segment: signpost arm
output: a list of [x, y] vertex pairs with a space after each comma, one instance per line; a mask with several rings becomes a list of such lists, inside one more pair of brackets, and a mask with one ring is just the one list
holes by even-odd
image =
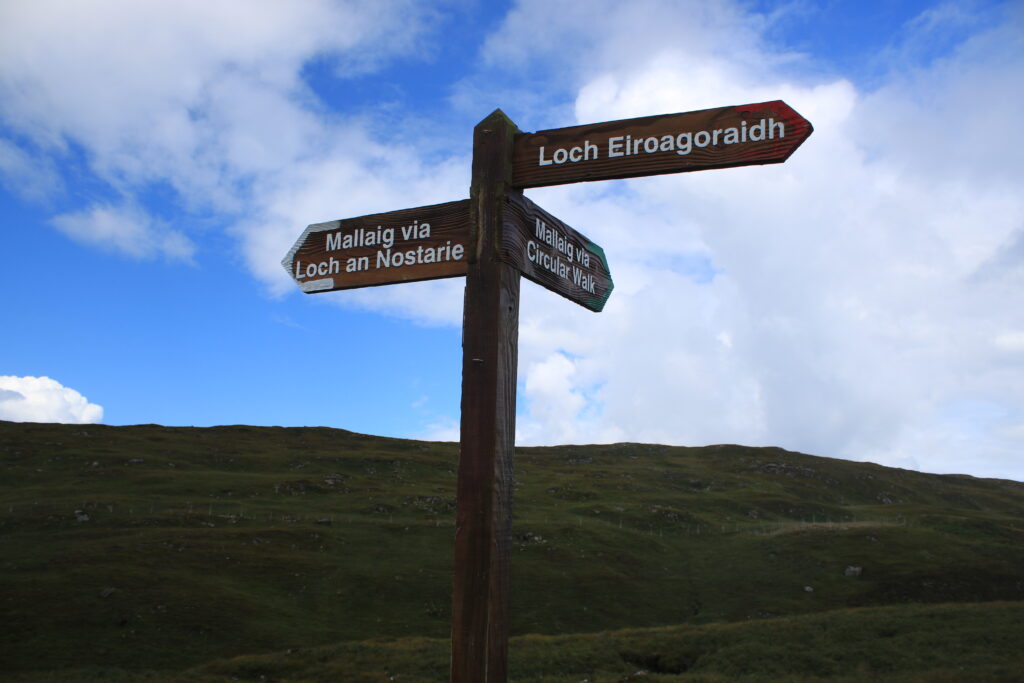
[[[471, 231], [469, 245], [464, 244], [467, 205], [464, 201], [310, 225], [282, 263], [306, 293], [467, 274], [464, 304], [461, 424], [454, 555], [451, 680], [455, 683], [505, 683], [508, 669], [509, 578], [515, 429], [520, 273], [592, 311], [601, 311], [614, 285], [602, 249], [522, 196], [522, 188], [595, 180], [782, 162], [813, 132], [811, 124], [781, 101], [562, 128], [525, 135], [498, 109], [474, 128], [471, 194], [467, 207]], [[403, 242], [422, 241], [415, 250], [391, 250], [400, 229]]]
[[453, 596], [451, 681], [459, 683], [503, 682], [507, 680], [509, 561], [515, 420], [520, 275], [517, 270], [499, 260], [502, 219], [511, 170], [511, 149], [516, 126], [498, 109], [474, 128], [471, 198], [471, 215], [475, 234], [468, 269], [464, 302], [461, 444], [458, 474]]

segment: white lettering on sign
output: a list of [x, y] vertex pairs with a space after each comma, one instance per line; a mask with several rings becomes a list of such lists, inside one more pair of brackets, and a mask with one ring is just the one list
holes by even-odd
[[[674, 152], [678, 155], [688, 155], [696, 148], [757, 142], [785, 137], [785, 123], [769, 117], [749, 126], [744, 120], [739, 127], [733, 127], [648, 137], [616, 136], [606, 139], [606, 155], [610, 158], [667, 152]], [[538, 166], [558, 165], [599, 159], [600, 147], [586, 139], [582, 147], [558, 148], [548, 153], [543, 145], [539, 148]]]
[[296, 280], [308, 278], [324, 277], [328, 275], [340, 273], [341, 262], [332, 257], [327, 261], [323, 261], [319, 263], [308, 263], [304, 265], [299, 261], [295, 260], [295, 271], [294, 276]]
[[572, 147], [567, 150], [562, 148], [556, 149], [551, 159], [545, 159], [545, 148], [541, 145], [539, 153], [539, 166], [545, 166], [553, 164], [560, 165], [569, 162], [577, 162], [594, 159], [598, 159], [598, 146], [588, 141], [584, 141], [584, 147], [577, 146]]
[[572, 278], [574, 283], [579, 287], [592, 294], [596, 294], [595, 287], [596, 289], [595, 277], [591, 274], [587, 273], [579, 268], [574, 266], [572, 269]]
[[559, 232], [547, 226], [547, 224], [539, 218], [536, 217], [534, 234], [540, 240], [549, 246], [566, 256], [569, 262], [573, 262], [573, 249], [571, 243]]
[[348, 232], [341, 230], [325, 234], [325, 251], [329, 252], [368, 247], [378, 247], [374, 256], [365, 256], [337, 258], [333, 257], [314, 263], [304, 263], [297, 258], [294, 263], [294, 279], [299, 280], [318, 279], [341, 273], [354, 273], [376, 269], [385, 269], [463, 260], [466, 254], [464, 244], [454, 244], [449, 239], [444, 245], [434, 246], [420, 245], [404, 249], [396, 247], [399, 242], [413, 242], [431, 238], [431, 223], [416, 221], [405, 226], [387, 227], [379, 225], [374, 228], [357, 228]]
[[[572, 281], [576, 286], [592, 294], [596, 293], [596, 282], [594, 276], [582, 269], [590, 267], [590, 251], [583, 245], [574, 244], [571, 240], [539, 218], [535, 218], [534, 229], [535, 240], [528, 240], [526, 247], [527, 259], [533, 263], [561, 278]], [[553, 249], [556, 253], [550, 253], [543, 245]]]
[[464, 247], [460, 244], [453, 245], [449, 239], [444, 246], [432, 247], [419, 246], [418, 248], [405, 251], [392, 250], [378, 251], [376, 255], [376, 268], [387, 268], [461, 260], [464, 253]]
[[544, 250], [534, 241], [530, 240], [527, 244], [527, 256], [528, 260], [551, 272], [557, 276], [563, 278], [569, 278], [569, 265], [561, 259], [559, 255], [553, 255]]

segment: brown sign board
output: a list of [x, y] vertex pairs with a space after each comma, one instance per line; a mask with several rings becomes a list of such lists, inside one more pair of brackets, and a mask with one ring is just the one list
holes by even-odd
[[[463, 326], [462, 407], [452, 602], [451, 682], [505, 681], [508, 667], [509, 559], [517, 371], [520, 275], [593, 311], [602, 310], [614, 286], [603, 249], [522, 195], [521, 188], [747, 165], [784, 162], [812, 132], [812, 125], [781, 101], [632, 119], [523, 134], [499, 109], [474, 127], [471, 199], [309, 225], [281, 263], [304, 292], [319, 292], [466, 275]], [[471, 238], [475, 249], [490, 256], [468, 261]], [[510, 166], [513, 181], [506, 183]]]
[[304, 292], [311, 293], [459, 276], [466, 275], [470, 225], [469, 199], [309, 225], [281, 263]]
[[604, 250], [518, 192], [511, 192], [506, 195], [502, 232], [501, 259], [513, 266], [528, 279], [592, 311], [600, 312], [611, 294], [613, 284]]
[[651, 116], [520, 134], [516, 136], [512, 158], [512, 185], [522, 188], [759, 164], [783, 163], [814, 130], [810, 123], [781, 100], [762, 103], [732, 106], [682, 113]]

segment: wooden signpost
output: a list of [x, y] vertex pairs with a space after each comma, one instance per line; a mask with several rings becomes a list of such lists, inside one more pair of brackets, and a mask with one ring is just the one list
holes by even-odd
[[603, 249], [525, 197], [521, 188], [785, 161], [812, 132], [811, 124], [781, 101], [586, 125], [524, 134], [498, 109], [474, 128], [470, 199], [308, 226], [283, 261], [284, 267], [306, 293], [465, 275], [461, 423], [454, 558], [451, 681], [462, 683], [500, 682], [507, 680], [509, 564], [513, 478], [520, 274], [594, 312], [602, 310], [614, 286]]

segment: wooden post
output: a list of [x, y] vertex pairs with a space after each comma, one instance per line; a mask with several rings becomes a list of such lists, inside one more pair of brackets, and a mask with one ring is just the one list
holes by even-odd
[[[309, 225], [281, 263], [306, 293], [466, 275], [463, 332], [463, 371], [453, 590], [451, 681], [459, 683], [503, 682], [507, 680], [509, 573], [515, 420], [520, 274], [591, 310], [601, 311], [613, 287], [604, 250], [521, 195], [523, 188], [785, 161], [813, 130], [811, 124], [781, 101], [584, 125], [523, 135], [499, 109], [474, 128], [471, 195], [469, 200]], [[431, 258], [420, 261], [407, 252], [386, 255], [378, 249], [380, 238], [363, 242], [364, 231], [389, 226], [427, 225], [427, 218], [437, 229], [414, 237]], [[359, 266], [352, 273], [340, 271], [343, 257]], [[533, 242], [539, 231], [551, 237]], [[551, 267], [535, 267], [536, 257]], [[470, 232], [466, 243], [467, 207]]]
[[516, 126], [498, 109], [474, 128], [470, 209], [474, 232], [465, 291], [463, 334], [463, 367], [461, 417], [461, 444], [458, 474], [453, 596], [451, 680], [455, 683], [505, 682], [507, 678], [509, 565], [515, 420], [520, 272], [499, 260], [502, 219], [511, 171], [511, 149]]

